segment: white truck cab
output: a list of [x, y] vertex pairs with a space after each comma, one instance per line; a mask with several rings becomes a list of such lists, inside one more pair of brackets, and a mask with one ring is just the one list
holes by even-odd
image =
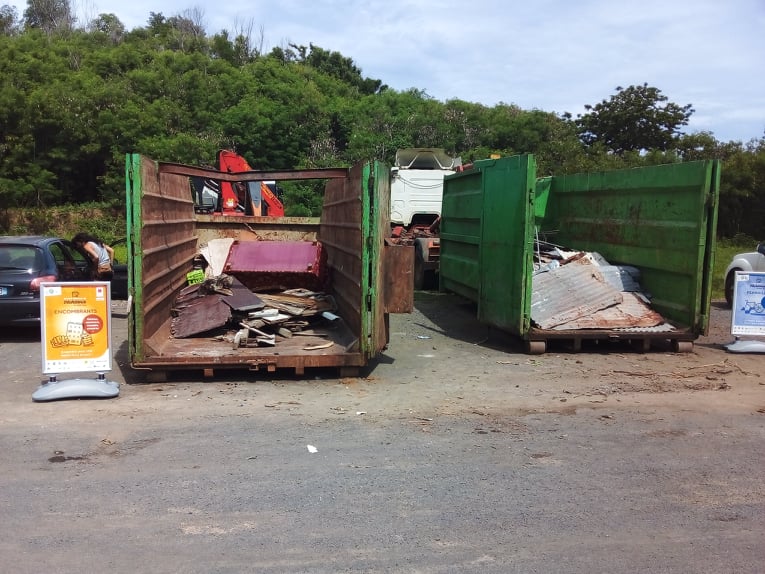
[[441, 215], [443, 184], [445, 175], [453, 174], [461, 164], [461, 159], [452, 157], [441, 148], [405, 148], [397, 151], [394, 165], [391, 169], [391, 223], [408, 228], [414, 224], [430, 225]]

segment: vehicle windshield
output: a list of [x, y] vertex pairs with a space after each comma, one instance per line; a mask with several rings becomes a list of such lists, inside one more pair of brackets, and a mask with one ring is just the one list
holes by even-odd
[[404, 169], [446, 170], [453, 169], [462, 159], [450, 157], [443, 149], [437, 148], [408, 148], [397, 150], [395, 158], [395, 166]]
[[0, 245], [0, 269], [20, 269], [38, 271], [42, 266], [42, 255], [39, 249], [30, 245], [15, 245], [10, 244], [6, 245]]

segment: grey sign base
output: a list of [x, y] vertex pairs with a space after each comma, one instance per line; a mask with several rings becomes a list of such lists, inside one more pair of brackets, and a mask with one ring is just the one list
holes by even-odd
[[753, 340], [743, 340], [737, 339], [733, 342], [725, 345], [726, 349], [730, 352], [737, 353], [765, 353], [765, 341]]
[[98, 379], [67, 379], [69, 380], [51, 381], [41, 384], [39, 388], [33, 393], [32, 398], [35, 401], [47, 401], [74, 398], [112, 398], [118, 396], [119, 392], [119, 384], [115, 382]]

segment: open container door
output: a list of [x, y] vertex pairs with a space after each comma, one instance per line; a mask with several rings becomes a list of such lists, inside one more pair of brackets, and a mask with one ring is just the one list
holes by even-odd
[[532, 155], [522, 155], [492, 160], [476, 161], [472, 169], [449, 176], [445, 179], [441, 227], [440, 279], [441, 289], [457, 293], [478, 304], [477, 314], [480, 321], [517, 334], [524, 334], [529, 328], [534, 234], [534, 205], [536, 181], [536, 165]]
[[128, 313], [128, 357], [134, 357], [136, 353], [136, 346], [141, 337], [136, 337], [136, 317], [141, 316], [134, 313], [133, 308], [141, 298], [136, 296], [136, 292], [141, 290], [140, 271], [135, 268], [137, 261], [136, 255], [137, 249], [136, 242], [137, 238], [134, 231], [140, 227], [137, 223], [137, 213], [140, 214], [140, 198], [141, 180], [140, 165], [141, 159], [139, 154], [133, 154], [127, 153], [126, 158], [126, 240], [129, 302]]
[[[390, 194], [388, 167], [377, 161], [360, 164], [351, 169], [348, 180], [330, 181], [326, 187], [319, 239], [327, 248], [330, 267], [333, 271], [332, 281], [339, 312], [359, 335], [359, 351], [367, 360], [376, 356], [388, 343], [388, 323], [385, 293], [387, 248], [384, 247], [384, 240], [390, 228], [389, 211], [379, 206], [388, 206]], [[401, 293], [411, 300], [412, 290], [411, 285]], [[399, 307], [398, 312], [409, 312]], [[359, 222], [352, 225], [348, 222]]]

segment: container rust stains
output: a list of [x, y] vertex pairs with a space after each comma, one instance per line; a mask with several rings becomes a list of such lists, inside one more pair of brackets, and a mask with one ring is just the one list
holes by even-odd
[[[445, 177], [440, 250], [440, 287], [476, 302], [479, 321], [517, 335], [529, 344], [529, 352], [544, 352], [547, 339], [571, 339], [578, 350], [582, 340], [628, 341], [661, 339], [675, 343], [690, 341], [707, 332], [711, 294], [711, 281], [720, 181], [720, 161], [701, 161], [630, 169], [537, 178], [535, 158], [531, 154], [474, 162], [474, 169]], [[542, 241], [589, 253], [599, 253], [608, 264], [589, 270], [563, 269], [574, 264], [563, 257], [537, 277], [536, 273], [549, 262], [537, 259]], [[640, 290], [630, 287], [633, 269], [639, 277]], [[621, 282], [613, 288], [610, 279]]]
[[[128, 215], [130, 272], [136, 290], [129, 316], [129, 353], [131, 366], [155, 372], [198, 369], [205, 374], [230, 368], [263, 369], [271, 373], [284, 368], [301, 375], [308, 368], [335, 367], [346, 373], [365, 365], [386, 346], [388, 339], [388, 312], [407, 310], [406, 302], [412, 300], [412, 282], [395, 284], [395, 293], [387, 293], [391, 286], [385, 279], [386, 259], [398, 261], [383, 244], [391, 226], [387, 212], [376, 207], [390, 203], [389, 168], [377, 162], [362, 162], [352, 168], [279, 172], [252, 172], [232, 174], [174, 164], [162, 164], [137, 154], [126, 156], [128, 179]], [[250, 180], [283, 180], [322, 179], [325, 187], [321, 217], [306, 218], [249, 216], [225, 217], [195, 212], [190, 177], [226, 180], [243, 175]], [[202, 255], [214, 272], [205, 271], [205, 286], [188, 286], [188, 274], [193, 271], [193, 261]], [[232, 279], [226, 286], [224, 276]]]

